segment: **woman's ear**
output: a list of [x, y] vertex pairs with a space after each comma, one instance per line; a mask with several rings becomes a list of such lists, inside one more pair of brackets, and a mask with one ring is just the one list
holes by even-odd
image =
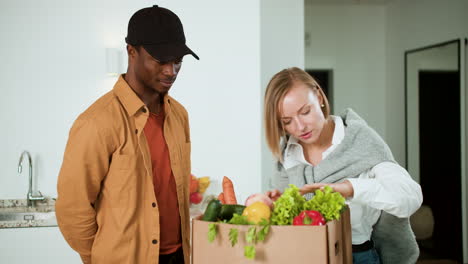
[[324, 97], [322, 95], [322, 90], [321, 92], [320, 88], [316, 88], [316, 93], [315, 93], [317, 97], [317, 100], [319, 104], [320, 108], [324, 107]]

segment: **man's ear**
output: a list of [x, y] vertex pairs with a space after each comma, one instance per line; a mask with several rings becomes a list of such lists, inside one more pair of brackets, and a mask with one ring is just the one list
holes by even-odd
[[133, 57], [131, 58], [135, 57], [135, 56], [137, 52], [136, 48], [135, 47], [131, 45], [127, 45], [126, 47], [127, 51], [127, 54], [129, 58]]

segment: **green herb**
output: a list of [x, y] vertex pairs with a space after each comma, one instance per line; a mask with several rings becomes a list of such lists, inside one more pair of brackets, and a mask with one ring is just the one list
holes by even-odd
[[263, 218], [262, 218], [260, 222], [257, 224], [261, 226], [269, 225], [269, 221], [267, 219]]
[[260, 229], [261, 230], [257, 232], [257, 240], [260, 241], [264, 241], [269, 231], [270, 225], [265, 225]]
[[217, 234], [217, 224], [213, 223], [210, 223], [208, 226], [209, 231], [208, 232], [208, 240], [211, 244], [213, 242]]
[[254, 246], [245, 246], [244, 249], [244, 256], [249, 259], [254, 259], [256, 254], [256, 251]]
[[299, 194], [299, 188], [292, 184], [289, 184], [290, 187], [285, 189], [284, 193], [274, 202], [274, 210], [272, 211], [271, 222], [274, 225], [291, 225], [294, 217], [296, 216], [303, 210], [304, 204], [306, 201], [304, 197]]
[[246, 242], [249, 243], [254, 243], [255, 245], [256, 241], [256, 227], [254, 226], [249, 228], [246, 234]]
[[[257, 226], [251, 226], [246, 233], [245, 236], [246, 243], [252, 244], [244, 247], [244, 254], [246, 258], [250, 259], [254, 259], [256, 254], [255, 244], [259, 241], [264, 241], [268, 233], [270, 228], [270, 224], [267, 219], [263, 219], [258, 223], [259, 230], [257, 233]], [[234, 214], [232, 219], [228, 222], [229, 224], [246, 225], [251, 225], [252, 223], [248, 222], [246, 217], [238, 214]], [[218, 233], [217, 224], [215, 223], [210, 223], [208, 226], [208, 239], [210, 243], [213, 242]], [[233, 248], [238, 242], [239, 232], [237, 228], [231, 228], [229, 232], [229, 240]]]
[[232, 248], [233, 247], [237, 244], [238, 240], [238, 229], [234, 228], [231, 228], [229, 234], [229, 239], [231, 243]]
[[245, 216], [234, 213], [232, 218], [228, 221], [229, 224], [242, 225], [248, 225], [252, 223], [248, 222], [247, 217]]
[[320, 212], [323, 216], [327, 222], [335, 219], [339, 219], [343, 209], [345, 208], [345, 199], [340, 193], [336, 192], [329, 186], [325, 186], [323, 190], [316, 190], [313, 198], [304, 204], [304, 210], [315, 210]]

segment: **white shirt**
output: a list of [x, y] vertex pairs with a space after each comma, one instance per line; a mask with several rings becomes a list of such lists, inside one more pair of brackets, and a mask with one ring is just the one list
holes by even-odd
[[[352, 240], [352, 244], [361, 244], [370, 239], [372, 231], [372, 226], [376, 223], [380, 216], [382, 210], [398, 217], [408, 217], [414, 213], [421, 205], [422, 201], [422, 193], [420, 185], [414, 181], [405, 169], [395, 163], [389, 162], [383, 162], [362, 173], [356, 178], [348, 178], [352, 185], [354, 190], [354, 196], [348, 199], [347, 202], [351, 211]], [[299, 164], [305, 164], [313, 166], [305, 159], [302, 146], [299, 144], [297, 139], [290, 137], [287, 144], [283, 165], [286, 170]], [[327, 150], [322, 153], [322, 160], [326, 158], [341, 142], [345, 135], [345, 131], [343, 121], [340, 116], [331, 116], [335, 126], [331, 145]]]

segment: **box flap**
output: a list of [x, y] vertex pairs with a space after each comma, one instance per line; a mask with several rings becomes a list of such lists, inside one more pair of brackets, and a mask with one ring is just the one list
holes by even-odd
[[342, 225], [341, 220], [334, 220], [332, 221], [327, 223], [328, 233], [327, 239], [328, 247], [328, 263], [333, 264], [343, 263], [342, 261], [343, 257], [342, 252], [342, 237], [341, 239], [342, 232], [341, 234]]
[[352, 234], [350, 216], [350, 210], [348, 206], [344, 212], [343, 211], [342, 218], [342, 234], [343, 256], [343, 263], [347, 263], [352, 264]]

